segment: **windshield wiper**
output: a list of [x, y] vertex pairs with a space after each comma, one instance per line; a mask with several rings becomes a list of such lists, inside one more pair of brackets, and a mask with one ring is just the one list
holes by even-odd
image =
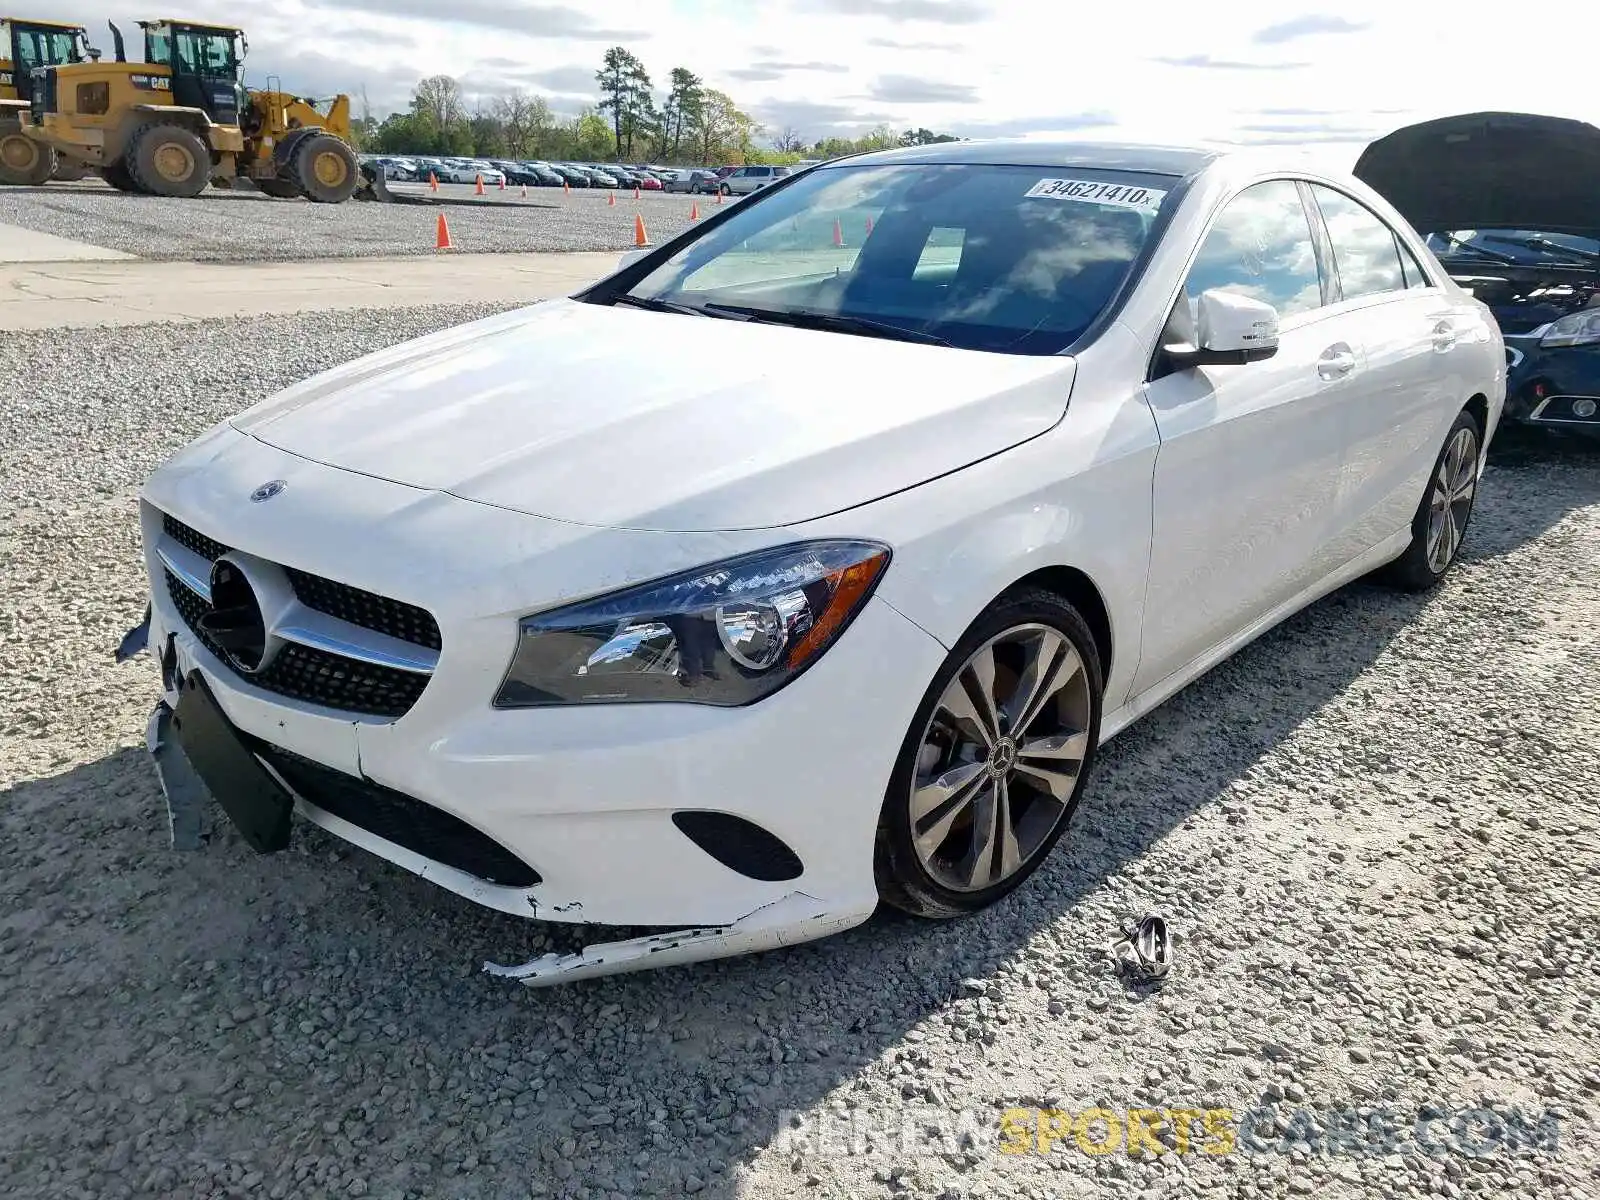
[[705, 308], [754, 322], [788, 325], [795, 327], [830, 331], [947, 347], [953, 345], [947, 339], [926, 331], [906, 328], [892, 323], [858, 316], [802, 310], [769, 310], [740, 306], [709, 303]]
[[1600, 262], [1600, 255], [1574, 247], [1565, 246], [1543, 236], [1536, 236], [1525, 238], [1518, 238], [1501, 235], [1486, 234], [1485, 239], [1522, 247], [1555, 255], [1562, 255], [1585, 262]]
[[717, 317], [721, 315], [704, 307], [652, 298], [642, 297], [626, 293], [615, 296], [612, 300], [613, 305], [622, 304], [651, 311], [665, 312], [704, 317]]

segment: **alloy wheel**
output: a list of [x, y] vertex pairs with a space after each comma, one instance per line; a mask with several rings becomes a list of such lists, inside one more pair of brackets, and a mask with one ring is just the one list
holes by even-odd
[[972, 654], [946, 686], [924, 729], [909, 796], [910, 832], [919, 862], [932, 879], [949, 890], [972, 893], [993, 887], [1020, 873], [1050, 840], [1052, 832], [1070, 814], [1089, 744], [1092, 698], [1088, 672], [1072, 642], [1049, 624], [1027, 623], [997, 634]]
[[1459, 428], [1451, 439], [1441, 459], [1430, 496], [1426, 549], [1428, 566], [1436, 574], [1442, 573], [1451, 563], [1461, 543], [1474, 500], [1478, 459], [1477, 440], [1471, 428]]

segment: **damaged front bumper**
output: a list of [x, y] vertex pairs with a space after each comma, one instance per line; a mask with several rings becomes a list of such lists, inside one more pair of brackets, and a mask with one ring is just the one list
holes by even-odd
[[[225, 718], [198, 670], [182, 671], [174, 638], [169, 634], [159, 652], [164, 695], [178, 695], [177, 708], [162, 698], [147, 720], [146, 742], [166, 804], [171, 845], [176, 850], [197, 851], [205, 842], [206, 815], [214, 803], [222, 808], [250, 846], [264, 853], [284, 848], [288, 840], [288, 815], [291, 810], [358, 845], [371, 842], [371, 835], [317, 808], [253, 753]], [[759, 952], [822, 938], [860, 924], [870, 917], [876, 905], [857, 905], [843, 912], [802, 891], [794, 891], [727, 924], [687, 928], [644, 937], [590, 945], [575, 953], [544, 955], [517, 966], [484, 962], [483, 971], [533, 988]], [[125, 635], [115, 654], [118, 662], [126, 661], [149, 649], [150, 613], [142, 624]], [[378, 852], [426, 877], [435, 865], [422, 860], [410, 865], [402, 848], [385, 845]], [[220, 796], [206, 779], [227, 779]]]

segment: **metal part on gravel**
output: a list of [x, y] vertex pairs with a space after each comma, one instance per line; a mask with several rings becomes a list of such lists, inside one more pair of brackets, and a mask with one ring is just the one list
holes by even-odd
[[711, 197], [645, 193], [636, 201], [630, 192], [618, 195], [615, 207], [606, 205], [606, 189], [530, 189], [530, 204], [456, 204], [446, 208], [413, 204], [349, 203], [334, 205], [270, 199], [249, 191], [212, 190], [195, 199], [174, 199], [121, 193], [97, 183], [0, 189], [0, 222], [159, 260], [270, 261], [434, 254], [438, 214], [445, 211], [455, 247], [464, 252], [598, 251], [633, 248], [636, 212], [644, 217], [650, 238], [658, 244], [685, 229], [696, 201], [705, 215]]
[[[142, 741], [154, 680], [110, 651], [145, 603], [134, 523], [136, 485], [162, 457], [227, 413], [323, 366], [485, 311], [376, 312], [18, 336], [0, 342], [0, 1168], [7, 1196], [828, 1196], [1510, 1197], [1567, 1200], [1594, 1195], [1600, 983], [1588, 953], [1600, 890], [1595, 784], [1600, 774], [1600, 456], [1539, 449], [1490, 468], [1459, 569], [1437, 593], [1416, 599], [1355, 585], [1294, 618], [1109, 745], [1071, 831], [1037, 877], [996, 909], [957, 923], [882, 920], [832, 940], [762, 956], [531, 993], [480, 974], [478, 963], [561, 948], [559, 931], [492, 914], [305, 826], [285, 854], [259, 858], [230, 836], [195, 854], [174, 854]], [[997, 1138], [1007, 1110], [1260, 1109], [1285, 1124], [1226, 1155], [1160, 1130], [1160, 1150], [1087, 1154], [1072, 1135], [1045, 1153], [1001, 1153]], [[1181, 966], [1155, 995], [1117, 980], [1097, 953], [1126, 914], [1156, 911], [1184, 932]], [[1556, 1121], [1556, 1145], [1459, 1149], [1447, 1114], [1491, 1107]], [[1362, 1150], [1333, 1140], [1338, 1110], [1437, 1116], [1428, 1143]], [[822, 1129], [880, 1133], [877, 1142], [816, 1139]]]

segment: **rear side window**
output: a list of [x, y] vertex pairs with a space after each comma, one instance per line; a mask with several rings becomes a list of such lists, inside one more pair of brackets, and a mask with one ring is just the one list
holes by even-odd
[[1252, 185], [1230, 201], [1219, 215], [1203, 243], [1185, 286], [1191, 303], [1205, 291], [1219, 288], [1273, 305], [1282, 317], [1313, 310], [1322, 304], [1321, 280], [1310, 225], [1295, 182], [1279, 180]]
[[1396, 235], [1396, 240], [1401, 250], [1405, 276], [1408, 289], [1420, 289], [1434, 286], [1429, 278], [1420, 261], [1405, 242]]
[[1312, 189], [1328, 230], [1343, 299], [1348, 299], [1406, 290], [1406, 280], [1396, 237], [1392, 229], [1368, 208], [1346, 195], [1321, 185], [1313, 184]]

